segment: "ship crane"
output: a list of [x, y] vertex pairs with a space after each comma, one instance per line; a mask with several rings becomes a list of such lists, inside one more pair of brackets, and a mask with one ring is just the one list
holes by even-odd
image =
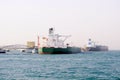
[[59, 35], [59, 37], [63, 37], [65, 38], [61, 41], [65, 42], [65, 40], [66, 40], [70, 37], [72, 36], [70, 35]]

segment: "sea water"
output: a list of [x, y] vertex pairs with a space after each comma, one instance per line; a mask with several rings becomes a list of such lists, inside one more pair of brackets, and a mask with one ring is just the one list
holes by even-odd
[[120, 80], [120, 51], [116, 51], [100, 52], [90, 52], [74, 54], [64, 54], [50, 55], [52, 54], [44, 55], [28, 53], [24, 53], [13, 51], [10, 52], [5, 53], [7, 54], [0, 54], [0, 80]]

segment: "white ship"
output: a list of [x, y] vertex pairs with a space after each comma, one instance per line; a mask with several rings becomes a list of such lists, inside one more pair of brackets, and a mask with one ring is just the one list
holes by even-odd
[[100, 45], [96, 45], [95, 42], [90, 39], [89, 38], [87, 45], [86, 46], [86, 50], [89, 51], [108, 51], [108, 46]]

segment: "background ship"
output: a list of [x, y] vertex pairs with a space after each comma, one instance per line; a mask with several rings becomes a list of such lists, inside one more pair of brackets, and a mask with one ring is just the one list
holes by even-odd
[[96, 45], [95, 42], [90, 39], [89, 38], [88, 43], [86, 46], [86, 50], [89, 51], [108, 51], [108, 46], [100, 45]]
[[78, 47], [70, 47], [69, 44], [67, 44], [65, 45], [64, 43], [67, 38], [71, 36], [70, 35], [66, 35], [68, 36], [64, 35], [54, 34], [54, 28], [49, 28], [49, 33], [48, 38], [44, 37], [41, 39], [43, 39], [43, 43], [41, 47], [40, 45], [39, 36], [38, 37], [38, 53], [43, 54], [67, 54], [76, 53], [80, 53], [81, 51], [82, 50]]
[[6, 53], [6, 51], [4, 49], [0, 48], [0, 53]]

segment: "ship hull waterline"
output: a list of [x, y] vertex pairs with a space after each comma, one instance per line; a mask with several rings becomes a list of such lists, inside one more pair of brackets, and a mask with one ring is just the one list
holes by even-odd
[[80, 53], [81, 51], [81, 49], [76, 47], [72, 47], [62, 48], [54, 48], [50, 47], [52, 48], [46, 47], [42, 47], [44, 48], [39, 48], [38, 51], [39, 54], [67, 54]]
[[108, 47], [106, 46], [98, 46], [94, 47], [88, 47], [86, 48], [88, 52], [89, 51], [108, 51]]

